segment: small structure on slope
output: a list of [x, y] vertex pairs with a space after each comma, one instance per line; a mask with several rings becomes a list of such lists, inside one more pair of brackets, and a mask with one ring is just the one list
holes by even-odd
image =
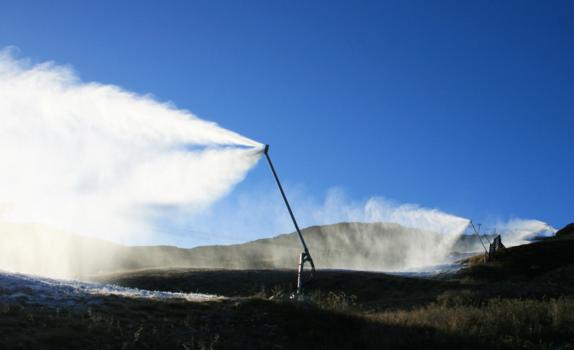
[[502, 242], [501, 237], [500, 235], [497, 235], [489, 246], [488, 256], [487, 257], [487, 261], [489, 261], [493, 258], [497, 251], [502, 250], [500, 249], [505, 249], [505, 247]]

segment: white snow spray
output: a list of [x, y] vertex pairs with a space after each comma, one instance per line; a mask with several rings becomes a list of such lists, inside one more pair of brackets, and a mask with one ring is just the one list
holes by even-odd
[[142, 234], [151, 230], [146, 225], [153, 214], [153, 206], [181, 206], [191, 209], [207, 206], [227, 193], [259, 159], [258, 149], [260, 144], [217, 125], [200, 119], [190, 113], [156, 101], [151, 97], [134, 94], [115, 86], [81, 82], [71, 69], [50, 63], [45, 63], [32, 66], [21, 60], [16, 60], [5, 50], [0, 56], [0, 161], [2, 165], [0, 173], [0, 219], [13, 222], [40, 223], [59, 229], [109, 238], [124, 234]]

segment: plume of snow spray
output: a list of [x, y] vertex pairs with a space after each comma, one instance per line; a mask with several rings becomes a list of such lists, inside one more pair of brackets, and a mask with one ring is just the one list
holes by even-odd
[[[321, 222], [335, 221], [335, 217], [344, 218], [347, 222], [390, 223], [399, 224], [403, 228], [390, 225], [374, 226], [368, 227], [369, 231], [384, 230], [388, 231], [388, 239], [374, 239], [370, 245], [372, 256], [378, 256], [382, 258], [359, 262], [351, 260], [350, 264], [358, 266], [362, 269], [367, 269], [371, 266], [377, 266], [377, 269], [402, 270], [417, 269], [450, 262], [449, 256], [455, 243], [469, 225], [470, 220], [433, 208], [425, 208], [416, 204], [404, 203], [397, 203], [382, 197], [373, 197], [363, 202], [349, 202], [340, 191], [334, 190], [329, 193], [322, 208], [318, 209], [313, 215], [316, 221]], [[375, 236], [376, 232], [372, 232], [371, 236]]]
[[396, 223], [406, 227], [420, 229], [434, 232], [449, 236], [457, 236], [461, 235], [469, 224], [469, 220], [437, 209], [421, 207], [420, 205], [408, 203], [400, 203], [381, 197], [372, 197], [363, 202], [354, 202], [349, 200], [341, 190], [337, 189], [330, 189], [322, 206], [318, 207], [312, 214], [314, 221], [322, 223], [336, 222], [338, 218], [353, 222], [381, 222]]
[[527, 243], [532, 239], [542, 237], [549, 237], [555, 235], [556, 229], [550, 225], [542, 221], [530, 219], [521, 219], [515, 218], [504, 222], [498, 222], [495, 227], [502, 237], [503, 243], [508, 246], [513, 246]]
[[22, 60], [17, 60], [5, 49], [0, 55], [0, 159], [2, 166], [0, 173], [0, 219], [13, 222], [34, 222], [69, 231], [116, 239], [123, 234], [143, 234], [153, 229], [149, 225], [154, 206], [180, 206], [191, 209], [207, 206], [227, 193], [259, 159], [258, 149], [260, 144], [217, 125], [200, 119], [188, 112], [157, 101], [148, 96], [141, 96], [111, 85], [81, 82], [71, 69], [50, 63], [31, 65]]

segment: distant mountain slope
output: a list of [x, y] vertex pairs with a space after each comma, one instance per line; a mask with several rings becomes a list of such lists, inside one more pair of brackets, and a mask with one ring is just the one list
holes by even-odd
[[[438, 234], [428, 231], [406, 228], [397, 224], [379, 223], [340, 223], [331, 225], [309, 227], [302, 231], [317, 266], [323, 268], [337, 268], [371, 270], [399, 270], [407, 267], [431, 265], [445, 261], [458, 237]], [[171, 247], [131, 247], [122, 265], [134, 268], [173, 266], [189, 266], [213, 268], [296, 268], [302, 248], [295, 233], [290, 233], [237, 245], [219, 246], [208, 246], [186, 249]]]
[[[0, 269], [63, 277], [89, 275], [115, 271], [162, 267], [227, 268], [239, 269], [246, 268], [296, 268], [301, 250], [300, 242], [294, 233], [280, 235], [241, 244], [222, 246], [208, 246], [186, 249], [169, 246], [146, 246], [130, 247], [85, 237], [44, 230], [36, 226], [0, 224]], [[309, 227], [302, 231], [318, 268], [332, 268], [391, 271], [418, 266], [425, 266], [445, 262], [453, 250], [461, 251], [473, 246], [472, 238], [444, 235], [428, 231], [406, 228], [397, 224], [381, 223], [341, 223], [330, 225]]]

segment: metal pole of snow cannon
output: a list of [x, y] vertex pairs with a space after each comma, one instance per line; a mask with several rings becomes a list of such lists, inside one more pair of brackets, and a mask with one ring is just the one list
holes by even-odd
[[300, 241], [303, 247], [304, 251], [301, 253], [299, 261], [297, 281], [297, 289], [296, 294], [301, 295], [303, 290], [303, 286], [302, 275], [304, 268], [305, 263], [308, 262], [311, 266], [311, 277], [309, 280], [313, 279], [315, 276], [315, 266], [304, 239], [297, 222], [287, 198], [282, 186], [269, 155], [269, 145], [265, 145], [264, 151], [263, 151], [265, 155], [274, 177], [291, 218], [295, 228]]
[[483, 247], [485, 251], [485, 263], [488, 257], [488, 251], [485, 246], [479, 233], [481, 224], [478, 224], [478, 231], [476, 228], [473, 222], [471, 221], [470, 220], [471, 227], [472, 225], [473, 230], [478, 237], [480, 241], [480, 242]]

